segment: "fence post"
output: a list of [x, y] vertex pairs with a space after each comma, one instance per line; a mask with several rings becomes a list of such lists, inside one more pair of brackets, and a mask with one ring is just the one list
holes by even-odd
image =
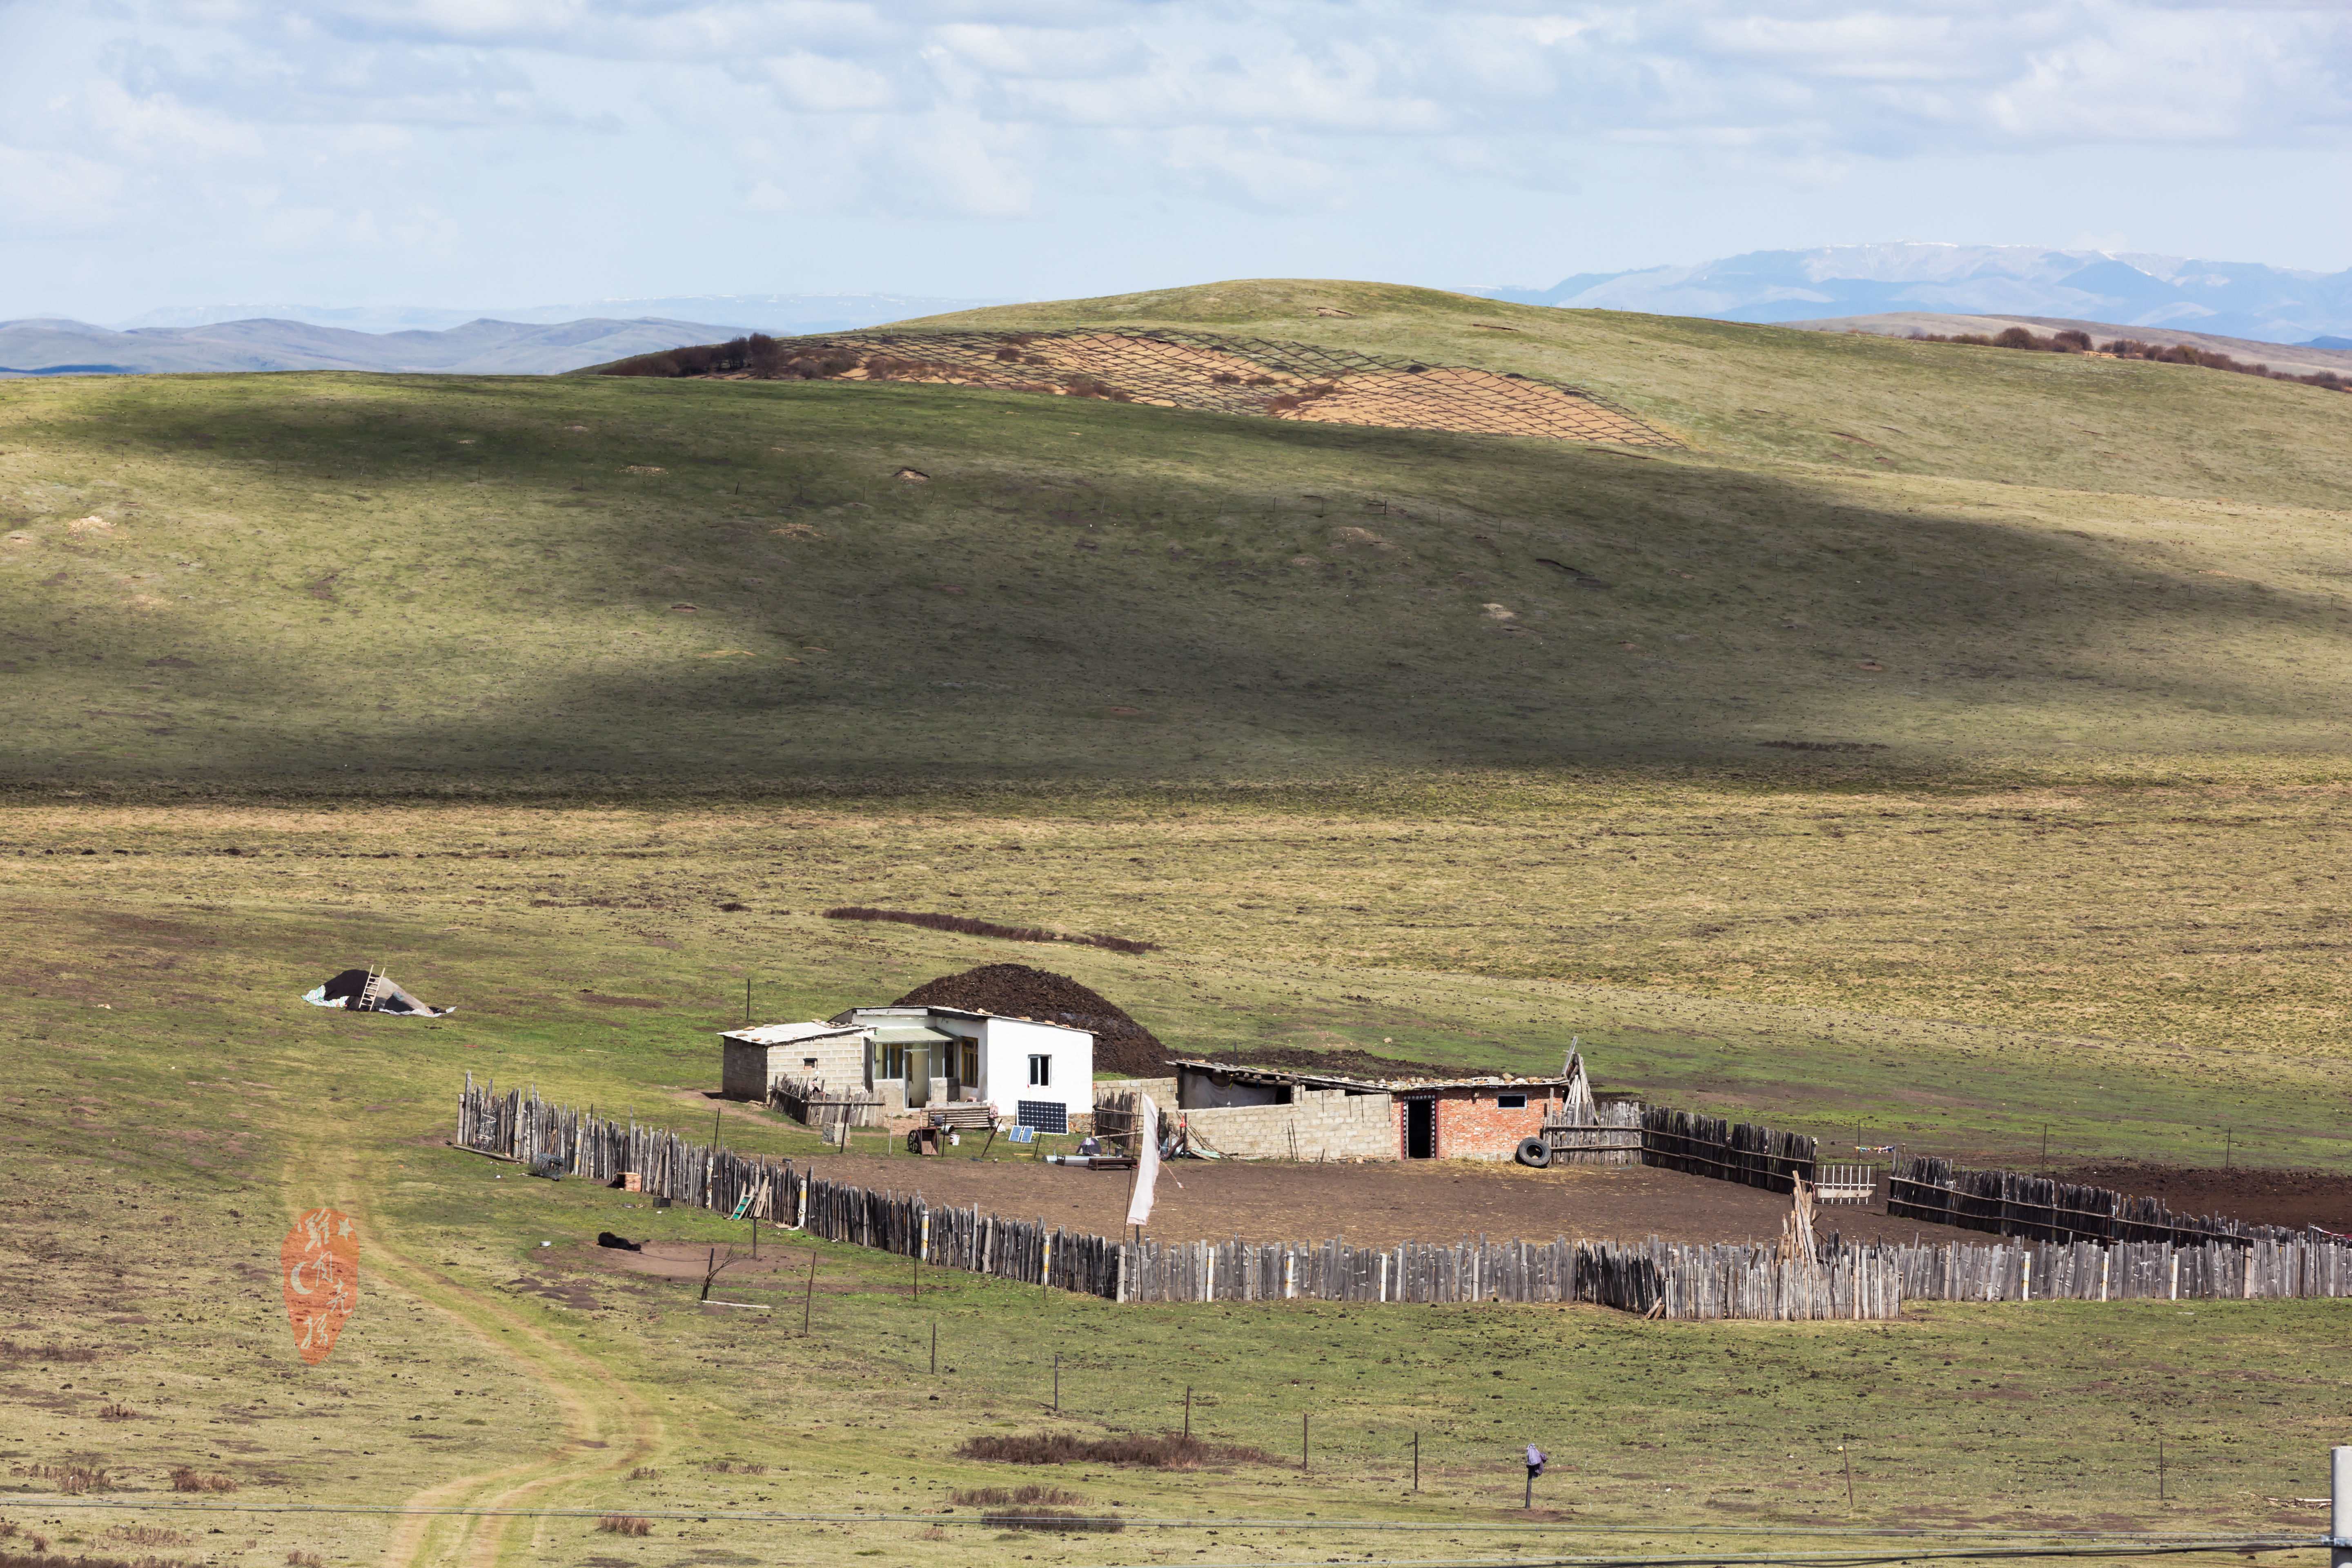
[[2352, 1568], [2352, 1447], [2336, 1447], [2331, 1454], [2330, 1568]]

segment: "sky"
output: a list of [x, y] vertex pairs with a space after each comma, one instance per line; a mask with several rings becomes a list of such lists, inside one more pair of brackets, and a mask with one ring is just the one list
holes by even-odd
[[1700, 0], [1604, 3], [1230, 0], [0, 0], [0, 315], [117, 320], [156, 307], [237, 300], [466, 308], [702, 293], [879, 293], [1045, 300], [1250, 276], [1337, 276], [1452, 287], [1548, 285], [1570, 274], [1697, 261], [1748, 250], [1909, 239], [2141, 251], [2337, 272], [2352, 260], [2352, 0], [2208, 5], [2120, 0], [1933, 0], [1880, 6]]

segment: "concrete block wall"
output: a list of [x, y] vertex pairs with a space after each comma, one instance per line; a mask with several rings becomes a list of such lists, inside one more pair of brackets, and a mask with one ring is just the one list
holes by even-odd
[[1294, 1104], [1188, 1110], [1181, 1113], [1197, 1133], [1219, 1152], [1236, 1157], [1316, 1160], [1395, 1160], [1401, 1155], [1394, 1099], [1386, 1094], [1351, 1095], [1342, 1090], [1319, 1091], [1301, 1088]]
[[1093, 1087], [1097, 1104], [1110, 1095], [1123, 1093], [1139, 1093], [1149, 1096], [1164, 1116], [1175, 1108], [1178, 1079], [1171, 1076], [1164, 1078], [1107, 1079], [1097, 1079]]

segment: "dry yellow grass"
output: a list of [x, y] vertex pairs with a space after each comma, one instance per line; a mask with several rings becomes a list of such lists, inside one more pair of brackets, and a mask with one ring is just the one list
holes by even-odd
[[[1816, 791], [1598, 778], [1578, 784], [1496, 778], [1399, 781], [1392, 791], [1192, 794], [1041, 801], [1011, 795], [713, 807], [27, 805], [8, 810], [0, 878], [23, 908], [312, 911], [372, 921], [427, 964], [438, 932], [468, 943], [493, 931], [642, 952], [650, 942], [777, 986], [761, 1004], [820, 1013], [970, 963], [1005, 958], [1079, 973], [1171, 1040], [1207, 1049], [1322, 1040], [1534, 1065], [1576, 1032], [1600, 1037], [1609, 1080], [1682, 1100], [1747, 1107], [1812, 1125], [1858, 1114], [1967, 1148], [2018, 1147], [2046, 1117], [2082, 1129], [2077, 1147], [2200, 1158], [2206, 1128], [2265, 1126], [2273, 1159], [2327, 1159], [2336, 1123], [2307, 1106], [2345, 1081], [2347, 906], [2334, 867], [2351, 846], [2344, 785], [2242, 784]], [[814, 912], [839, 902], [935, 910], [1151, 941], [1165, 950], [1143, 960], [822, 921]]]

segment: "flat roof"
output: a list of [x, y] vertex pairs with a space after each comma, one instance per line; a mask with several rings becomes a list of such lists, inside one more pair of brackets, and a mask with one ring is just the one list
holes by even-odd
[[1373, 1079], [1338, 1074], [1321, 1074], [1297, 1069], [1195, 1058], [1168, 1058], [1173, 1067], [1220, 1075], [1231, 1080], [1256, 1084], [1347, 1089], [1362, 1091], [1393, 1092], [1403, 1089], [1488, 1087], [1531, 1088], [1565, 1088], [1571, 1080], [1565, 1077], [1482, 1076], [1454, 1079]]
[[952, 1037], [921, 1026], [887, 1026], [874, 1028], [873, 1035], [876, 1043], [883, 1045], [927, 1045], [949, 1043]]
[[845, 1026], [836, 1022], [810, 1020], [792, 1023], [773, 1024], [721, 1032], [721, 1038], [755, 1045], [787, 1044], [835, 1035], [863, 1033], [865, 1026]]
[[889, 1017], [916, 1017], [934, 1016], [980, 1021], [995, 1018], [1024, 1023], [1092, 1037], [1093, 1031], [1050, 1020], [1034, 1018], [1027, 1016], [997, 1014], [982, 1010], [971, 1010], [941, 1005], [910, 1005], [854, 1007], [835, 1016], [834, 1022], [838, 1025], [855, 1016], [872, 1018]]

